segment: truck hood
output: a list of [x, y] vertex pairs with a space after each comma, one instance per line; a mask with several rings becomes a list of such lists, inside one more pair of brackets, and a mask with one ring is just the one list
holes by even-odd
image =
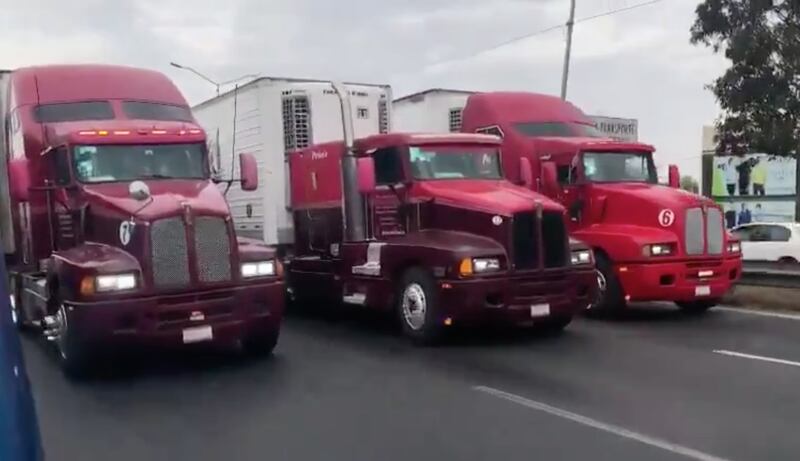
[[152, 200], [140, 201], [130, 198], [128, 190], [129, 183], [113, 183], [90, 185], [85, 185], [84, 190], [89, 203], [110, 208], [120, 213], [149, 221], [178, 214], [186, 207], [190, 207], [193, 213], [205, 215], [229, 215], [228, 207], [219, 189], [211, 181], [185, 180], [155, 180], [145, 182], [150, 189]]
[[659, 217], [664, 210], [672, 210], [677, 221], [682, 221], [685, 210], [694, 207], [718, 207], [712, 200], [689, 192], [660, 185], [635, 183], [616, 183], [612, 184], [591, 184], [592, 212], [601, 218], [594, 222], [622, 223], [635, 224], [650, 227], [667, 227], [660, 224]]
[[541, 195], [510, 183], [504, 180], [442, 180], [415, 183], [413, 195], [418, 198], [431, 199], [456, 206], [510, 216], [518, 212], [531, 210], [536, 201], [540, 201], [545, 210], [562, 211], [561, 205]]

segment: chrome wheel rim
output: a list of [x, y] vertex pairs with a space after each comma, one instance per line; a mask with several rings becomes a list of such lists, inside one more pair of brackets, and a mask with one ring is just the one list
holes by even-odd
[[606, 292], [607, 288], [607, 280], [604, 274], [600, 270], [596, 269], [596, 277], [598, 289], [598, 294], [596, 300], [589, 308], [595, 308], [601, 304]]
[[9, 295], [10, 299], [10, 303], [9, 303], [11, 311], [12, 318], [14, 325], [18, 325], [19, 318], [17, 310], [16, 301], [14, 294]]
[[66, 343], [68, 332], [68, 324], [65, 306], [62, 304], [56, 316], [57, 326], [57, 342], [60, 356], [65, 360], [68, 359]]
[[416, 331], [421, 329], [425, 323], [425, 317], [427, 309], [427, 302], [424, 290], [418, 283], [412, 283], [407, 286], [404, 291], [402, 297], [402, 306], [404, 319], [407, 325], [412, 329]]

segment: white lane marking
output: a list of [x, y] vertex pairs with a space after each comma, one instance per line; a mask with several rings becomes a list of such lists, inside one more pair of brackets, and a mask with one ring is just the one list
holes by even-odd
[[778, 318], [783, 319], [800, 321], [800, 315], [796, 314], [780, 313], [781, 312], [767, 311], [751, 310], [739, 308], [725, 307], [718, 307], [713, 310], [716, 310], [743, 314], [759, 316]]
[[540, 411], [616, 435], [625, 438], [637, 441], [641, 443], [692, 459], [700, 461], [728, 461], [724, 458], [718, 457], [664, 440], [639, 433], [617, 426], [564, 410], [542, 403], [486, 386], [474, 386], [472, 389], [489, 395], [509, 401], [528, 408]]
[[780, 364], [792, 366], [800, 367], [800, 362], [798, 362], [781, 359], [763, 356], [754, 355], [725, 350], [713, 350], [714, 353], [729, 356], [763, 361], [767, 362]]

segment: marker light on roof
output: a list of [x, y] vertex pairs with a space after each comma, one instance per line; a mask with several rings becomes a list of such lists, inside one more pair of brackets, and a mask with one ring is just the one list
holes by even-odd
[[114, 131], [114, 135], [130, 135], [131, 132], [126, 130], [117, 130], [119, 131]]
[[191, 134], [201, 134], [202, 132], [201, 130], [197, 129], [190, 129], [189, 132]]
[[160, 135], [167, 134], [167, 131], [165, 130], [152, 130], [152, 134]]
[[78, 134], [82, 136], [88, 136], [94, 135], [98, 134], [94, 131], [80, 131]]
[[104, 136], [108, 135], [108, 131], [104, 130], [101, 130], [97, 132], [98, 135], [103, 136]]

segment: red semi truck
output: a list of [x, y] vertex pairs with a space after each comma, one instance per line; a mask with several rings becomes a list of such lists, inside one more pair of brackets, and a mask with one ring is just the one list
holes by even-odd
[[346, 125], [344, 141], [312, 146], [289, 154], [295, 239], [292, 258], [287, 273], [293, 299], [331, 303], [344, 302], [395, 313], [407, 336], [424, 343], [434, 341], [450, 325], [470, 325], [493, 320], [516, 325], [541, 325], [559, 331], [594, 300], [597, 288], [591, 251], [585, 244], [568, 238], [565, 208], [549, 199], [502, 179], [500, 164], [500, 140], [494, 136], [471, 134], [381, 134], [353, 141]]
[[[64, 65], [23, 68], [6, 75], [2, 155], [8, 173], [0, 177], [0, 208], [14, 225], [2, 227], [6, 258], [10, 268], [12, 312], [21, 328], [38, 328], [57, 345], [61, 363], [67, 373], [81, 373], [91, 366], [96, 353], [115, 346], [181, 344], [208, 341], [240, 341], [251, 352], [269, 353], [277, 342], [283, 309], [282, 268], [271, 249], [252, 240], [237, 238], [224, 196], [212, 180], [204, 132], [196, 123], [186, 102], [174, 84], [158, 72], [115, 66]], [[253, 190], [259, 184], [254, 158], [242, 154], [240, 161], [241, 188]]]
[[669, 187], [659, 185], [653, 158], [654, 147], [637, 142], [624, 142], [607, 139], [597, 131], [591, 119], [575, 106], [556, 97], [532, 93], [491, 92], [470, 94], [461, 113], [461, 132], [494, 134], [502, 138], [503, 169], [506, 178], [552, 198], [568, 208], [571, 235], [591, 245], [596, 257], [598, 283], [601, 293], [591, 310], [603, 312], [621, 310], [629, 301], [673, 301], [686, 311], [701, 312], [717, 304], [741, 274], [740, 244], [725, 230], [722, 211], [712, 200], [679, 189], [679, 174], [676, 166], [669, 167]]

